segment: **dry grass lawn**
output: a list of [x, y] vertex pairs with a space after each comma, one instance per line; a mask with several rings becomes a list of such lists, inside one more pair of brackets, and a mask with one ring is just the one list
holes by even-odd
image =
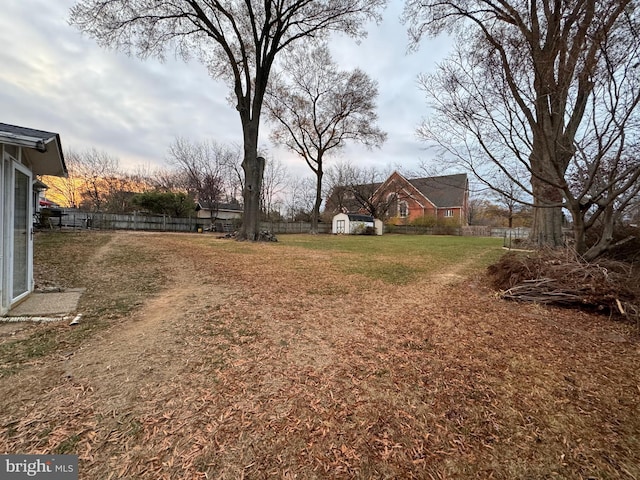
[[36, 243], [36, 270], [38, 283], [87, 288], [78, 311], [84, 314], [81, 325], [25, 325], [12, 332], [0, 330], [0, 452], [5, 453], [72, 453], [80, 455], [80, 479], [282, 479], [363, 478], [640, 479], [640, 344], [635, 327], [587, 313], [501, 301], [486, 285], [483, 268], [501, 254], [499, 243], [463, 244], [474, 240], [421, 237], [343, 238], [290, 236], [274, 244], [240, 243], [208, 235], [124, 233], [41, 234]]

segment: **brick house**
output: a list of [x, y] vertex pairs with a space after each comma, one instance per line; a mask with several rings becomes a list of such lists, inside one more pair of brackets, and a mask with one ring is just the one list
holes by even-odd
[[463, 174], [408, 179], [396, 171], [391, 174], [384, 182], [368, 185], [358, 185], [350, 187], [336, 187], [328, 198], [325, 210], [332, 213], [345, 212], [357, 212], [369, 214], [393, 224], [407, 224], [423, 220], [464, 226], [468, 224], [468, 207], [469, 185], [467, 175]]

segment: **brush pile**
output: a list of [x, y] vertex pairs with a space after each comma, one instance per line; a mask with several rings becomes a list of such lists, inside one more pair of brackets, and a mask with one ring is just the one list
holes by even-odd
[[500, 296], [505, 299], [586, 309], [612, 315], [629, 317], [639, 322], [640, 314], [640, 273], [638, 267], [628, 263], [606, 259], [599, 259], [592, 263], [587, 262], [571, 250], [542, 250], [524, 255], [512, 252], [506, 255], [497, 263], [489, 267], [488, 271], [495, 287], [500, 290]]

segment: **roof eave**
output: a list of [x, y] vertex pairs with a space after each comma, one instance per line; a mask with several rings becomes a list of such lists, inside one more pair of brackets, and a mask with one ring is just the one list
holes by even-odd
[[55, 134], [46, 139], [4, 132], [0, 132], [0, 143], [21, 147], [26, 150], [28, 160], [31, 162], [32, 171], [37, 175], [46, 175], [64, 177], [68, 177], [68, 171], [65, 163], [61, 145], [59, 135]]

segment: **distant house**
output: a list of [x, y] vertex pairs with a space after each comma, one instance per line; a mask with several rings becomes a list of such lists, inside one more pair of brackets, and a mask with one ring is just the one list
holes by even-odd
[[0, 198], [0, 315], [5, 315], [12, 307], [25, 298], [33, 291], [33, 216], [39, 205], [39, 191], [45, 186], [34, 177], [38, 175], [66, 176], [67, 172], [59, 135], [55, 133], [0, 123], [0, 182], [2, 194]]
[[332, 213], [354, 212], [372, 215], [394, 224], [405, 224], [421, 219], [430, 218], [440, 222], [444, 221], [463, 226], [468, 223], [468, 204], [469, 188], [467, 174], [462, 174], [408, 179], [394, 171], [384, 182], [365, 185], [359, 185], [348, 187], [343, 186], [334, 188], [326, 203], [326, 210]]
[[361, 234], [366, 232], [368, 228], [374, 229], [376, 235], [382, 235], [383, 231], [383, 226], [382, 221], [375, 219], [371, 216], [367, 215], [350, 213], [339, 213], [332, 218], [332, 234]]
[[196, 218], [201, 222], [216, 227], [216, 230], [225, 231], [229, 229], [227, 226], [237, 220], [241, 219], [243, 214], [243, 207], [238, 201], [233, 202], [210, 204], [199, 202], [196, 203]]

